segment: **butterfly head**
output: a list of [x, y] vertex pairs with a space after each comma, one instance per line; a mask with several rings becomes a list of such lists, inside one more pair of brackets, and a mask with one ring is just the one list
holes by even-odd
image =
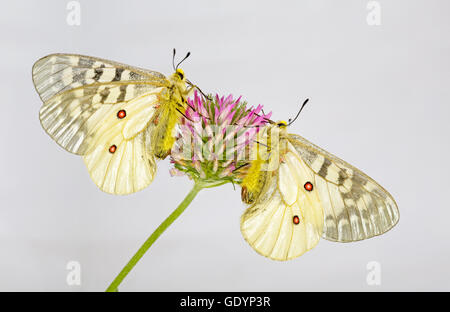
[[277, 121], [276, 124], [280, 129], [284, 129], [287, 128], [288, 124], [286, 121], [280, 120], [281, 121]]
[[176, 77], [182, 81], [184, 81], [185, 80], [185, 76], [184, 72], [181, 68], [177, 68], [174, 75]]
[[188, 83], [188, 80], [186, 79], [184, 71], [180, 68], [177, 68], [173, 74], [171, 76], [169, 80], [170, 80], [183, 94], [186, 89], [186, 83]]
[[185, 76], [184, 71], [178, 66], [182, 63], [190, 56], [190, 52], [188, 52], [184, 58], [175, 66], [175, 59], [176, 51], [177, 50], [173, 49], [173, 55], [172, 64], [175, 71], [175, 72], [172, 76], [173, 79], [176, 80], [183, 82], [185, 81]]

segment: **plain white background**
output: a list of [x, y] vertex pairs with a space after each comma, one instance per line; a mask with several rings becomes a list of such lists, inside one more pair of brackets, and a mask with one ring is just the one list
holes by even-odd
[[[120, 291], [300, 291], [311, 290], [344, 291], [377, 291], [450, 290], [449, 249], [449, 173], [450, 53], [448, 1], [378, 1], [381, 7], [381, 25], [371, 27], [367, 22], [367, 1], [358, 0], [332, 1], [108, 1], [81, 1], [81, 26], [67, 25], [67, 1], [9, 1], [0, 12], [0, 77], [1, 111], [0, 132], [2, 145], [0, 156], [0, 291], [103, 291], [145, 239], [188, 193], [192, 183], [185, 177], [169, 177], [169, 160], [159, 161], [157, 178], [149, 188], [129, 196], [113, 196], [100, 192], [90, 179], [81, 159], [64, 151], [48, 137], [39, 124], [38, 113], [41, 103], [31, 81], [31, 67], [38, 58], [54, 52], [80, 53], [105, 58], [170, 74], [172, 48], [176, 47], [180, 55], [191, 50], [192, 56], [182, 65], [188, 77], [208, 92], [241, 95], [253, 105], [263, 104], [266, 111], [273, 111], [273, 119], [287, 119], [294, 116], [303, 100], [309, 96], [310, 103], [289, 131], [300, 134], [366, 172], [392, 193], [399, 206], [401, 216], [399, 224], [384, 236], [356, 243], [344, 244], [321, 241], [315, 249], [290, 262], [275, 262], [258, 255], [249, 247], [240, 234], [239, 219], [245, 207], [240, 200], [240, 190], [228, 185], [202, 192], [174, 225], [168, 229], [124, 281]], [[68, 286], [66, 264], [77, 260], [81, 266], [81, 286]], [[369, 286], [366, 281], [369, 261], [378, 261], [381, 266], [381, 285]]]

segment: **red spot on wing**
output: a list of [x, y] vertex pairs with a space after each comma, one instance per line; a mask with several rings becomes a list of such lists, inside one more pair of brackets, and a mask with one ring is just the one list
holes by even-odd
[[118, 110], [117, 117], [120, 119], [124, 119], [122, 118], [126, 117], [126, 111], [124, 110], [120, 110], [119, 112]]
[[296, 224], [296, 225], [300, 223], [300, 220], [298, 216], [296, 214], [293, 218], [293, 223]]
[[314, 190], [313, 189], [313, 184], [310, 182], [306, 182], [304, 186], [305, 190], [310, 191]]
[[117, 146], [115, 145], [111, 145], [109, 148], [109, 152], [111, 153], [115, 153], [115, 152], [117, 148]]

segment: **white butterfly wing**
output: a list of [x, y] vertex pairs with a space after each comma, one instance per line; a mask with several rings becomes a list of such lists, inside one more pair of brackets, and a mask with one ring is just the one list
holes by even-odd
[[92, 178], [99, 188], [108, 193], [125, 194], [137, 191], [147, 186], [153, 179], [156, 170], [154, 157], [149, 147], [149, 140], [152, 129], [150, 122], [159, 103], [159, 96], [169, 83], [161, 73], [139, 69], [115, 62], [86, 56], [65, 54], [53, 54], [40, 59], [33, 67], [33, 81], [44, 104], [40, 111], [41, 124], [48, 134], [62, 147], [68, 151], [83, 156]]
[[68, 151], [80, 155], [85, 155], [92, 146], [91, 142], [95, 134], [96, 128], [104, 119], [105, 113], [119, 111], [119, 105], [124, 105], [137, 98], [149, 95], [159, 94], [168, 82], [163, 75], [156, 72], [142, 70], [118, 63], [101, 59], [86, 56], [66, 54], [53, 54], [38, 60], [33, 67], [33, 82], [44, 104], [40, 111], [41, 124], [48, 134], [61, 146]]
[[[90, 174], [91, 178], [99, 188], [108, 193], [125, 195], [136, 192], [148, 186], [152, 181], [156, 172], [156, 165], [154, 156], [150, 152], [150, 131], [143, 131], [130, 139], [124, 140], [120, 129], [112, 129], [109, 131], [105, 131], [103, 140], [99, 143], [91, 153], [83, 156], [86, 165]], [[114, 146], [114, 152], [110, 152], [111, 146]]]
[[301, 182], [305, 183], [308, 178], [314, 186], [313, 192], [318, 193], [324, 212], [323, 238], [334, 241], [343, 242], [348, 242], [366, 239], [386, 232], [396, 225], [399, 220], [399, 213], [396, 203], [390, 194], [372, 179], [359, 170], [342, 160], [311, 143], [299, 135], [289, 135], [289, 140], [308, 169], [309, 174], [314, 176], [309, 178], [305, 176]]
[[279, 166], [279, 171], [273, 171], [276, 175], [264, 191], [261, 197], [245, 211], [241, 218], [241, 231], [246, 241], [260, 254], [275, 260], [287, 260], [295, 258], [316, 246], [322, 234], [323, 228], [323, 210], [317, 192], [308, 192], [303, 187], [305, 179], [313, 179], [312, 173], [291, 144], [287, 143], [288, 150]]
[[[158, 101], [158, 96], [153, 94], [143, 96], [122, 104], [112, 110], [102, 112], [102, 121], [92, 130], [95, 134], [91, 142], [92, 149], [87, 153], [83, 157], [92, 179], [100, 189], [108, 193], [117, 194], [129, 194], [140, 190], [152, 183], [156, 170], [156, 164], [150, 142], [154, 125], [148, 123], [156, 110], [155, 105]], [[118, 109], [125, 112], [127, 116], [122, 119], [118, 119], [117, 114]]]

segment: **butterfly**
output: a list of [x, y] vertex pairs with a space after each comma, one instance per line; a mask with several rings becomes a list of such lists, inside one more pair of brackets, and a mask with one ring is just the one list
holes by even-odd
[[186, 99], [195, 87], [185, 76], [183, 70], [177, 67], [189, 56], [189, 52], [184, 59], [175, 67], [175, 73], [167, 78], [159, 72], [138, 68], [116, 62], [89, 56], [70, 54], [51, 54], [40, 59], [33, 65], [32, 76], [35, 87], [43, 103], [39, 113], [41, 124], [49, 136], [67, 151], [82, 156], [92, 179], [101, 190], [114, 194], [127, 194], [139, 191], [151, 184], [156, 172], [156, 159], [163, 159], [167, 157], [175, 140], [173, 132], [176, 125], [184, 114], [187, 104]]
[[359, 170], [296, 134], [288, 134], [287, 129], [288, 125], [285, 121], [271, 122], [262, 129], [260, 137], [254, 144], [257, 151], [241, 183], [241, 197], [243, 202], [250, 205], [241, 216], [241, 231], [245, 239], [255, 251], [262, 255], [275, 260], [289, 260], [300, 256], [317, 245], [321, 237], [334, 242], [349, 242], [362, 240], [385, 233], [397, 224], [399, 217], [398, 207], [391, 195], [375, 181]]

